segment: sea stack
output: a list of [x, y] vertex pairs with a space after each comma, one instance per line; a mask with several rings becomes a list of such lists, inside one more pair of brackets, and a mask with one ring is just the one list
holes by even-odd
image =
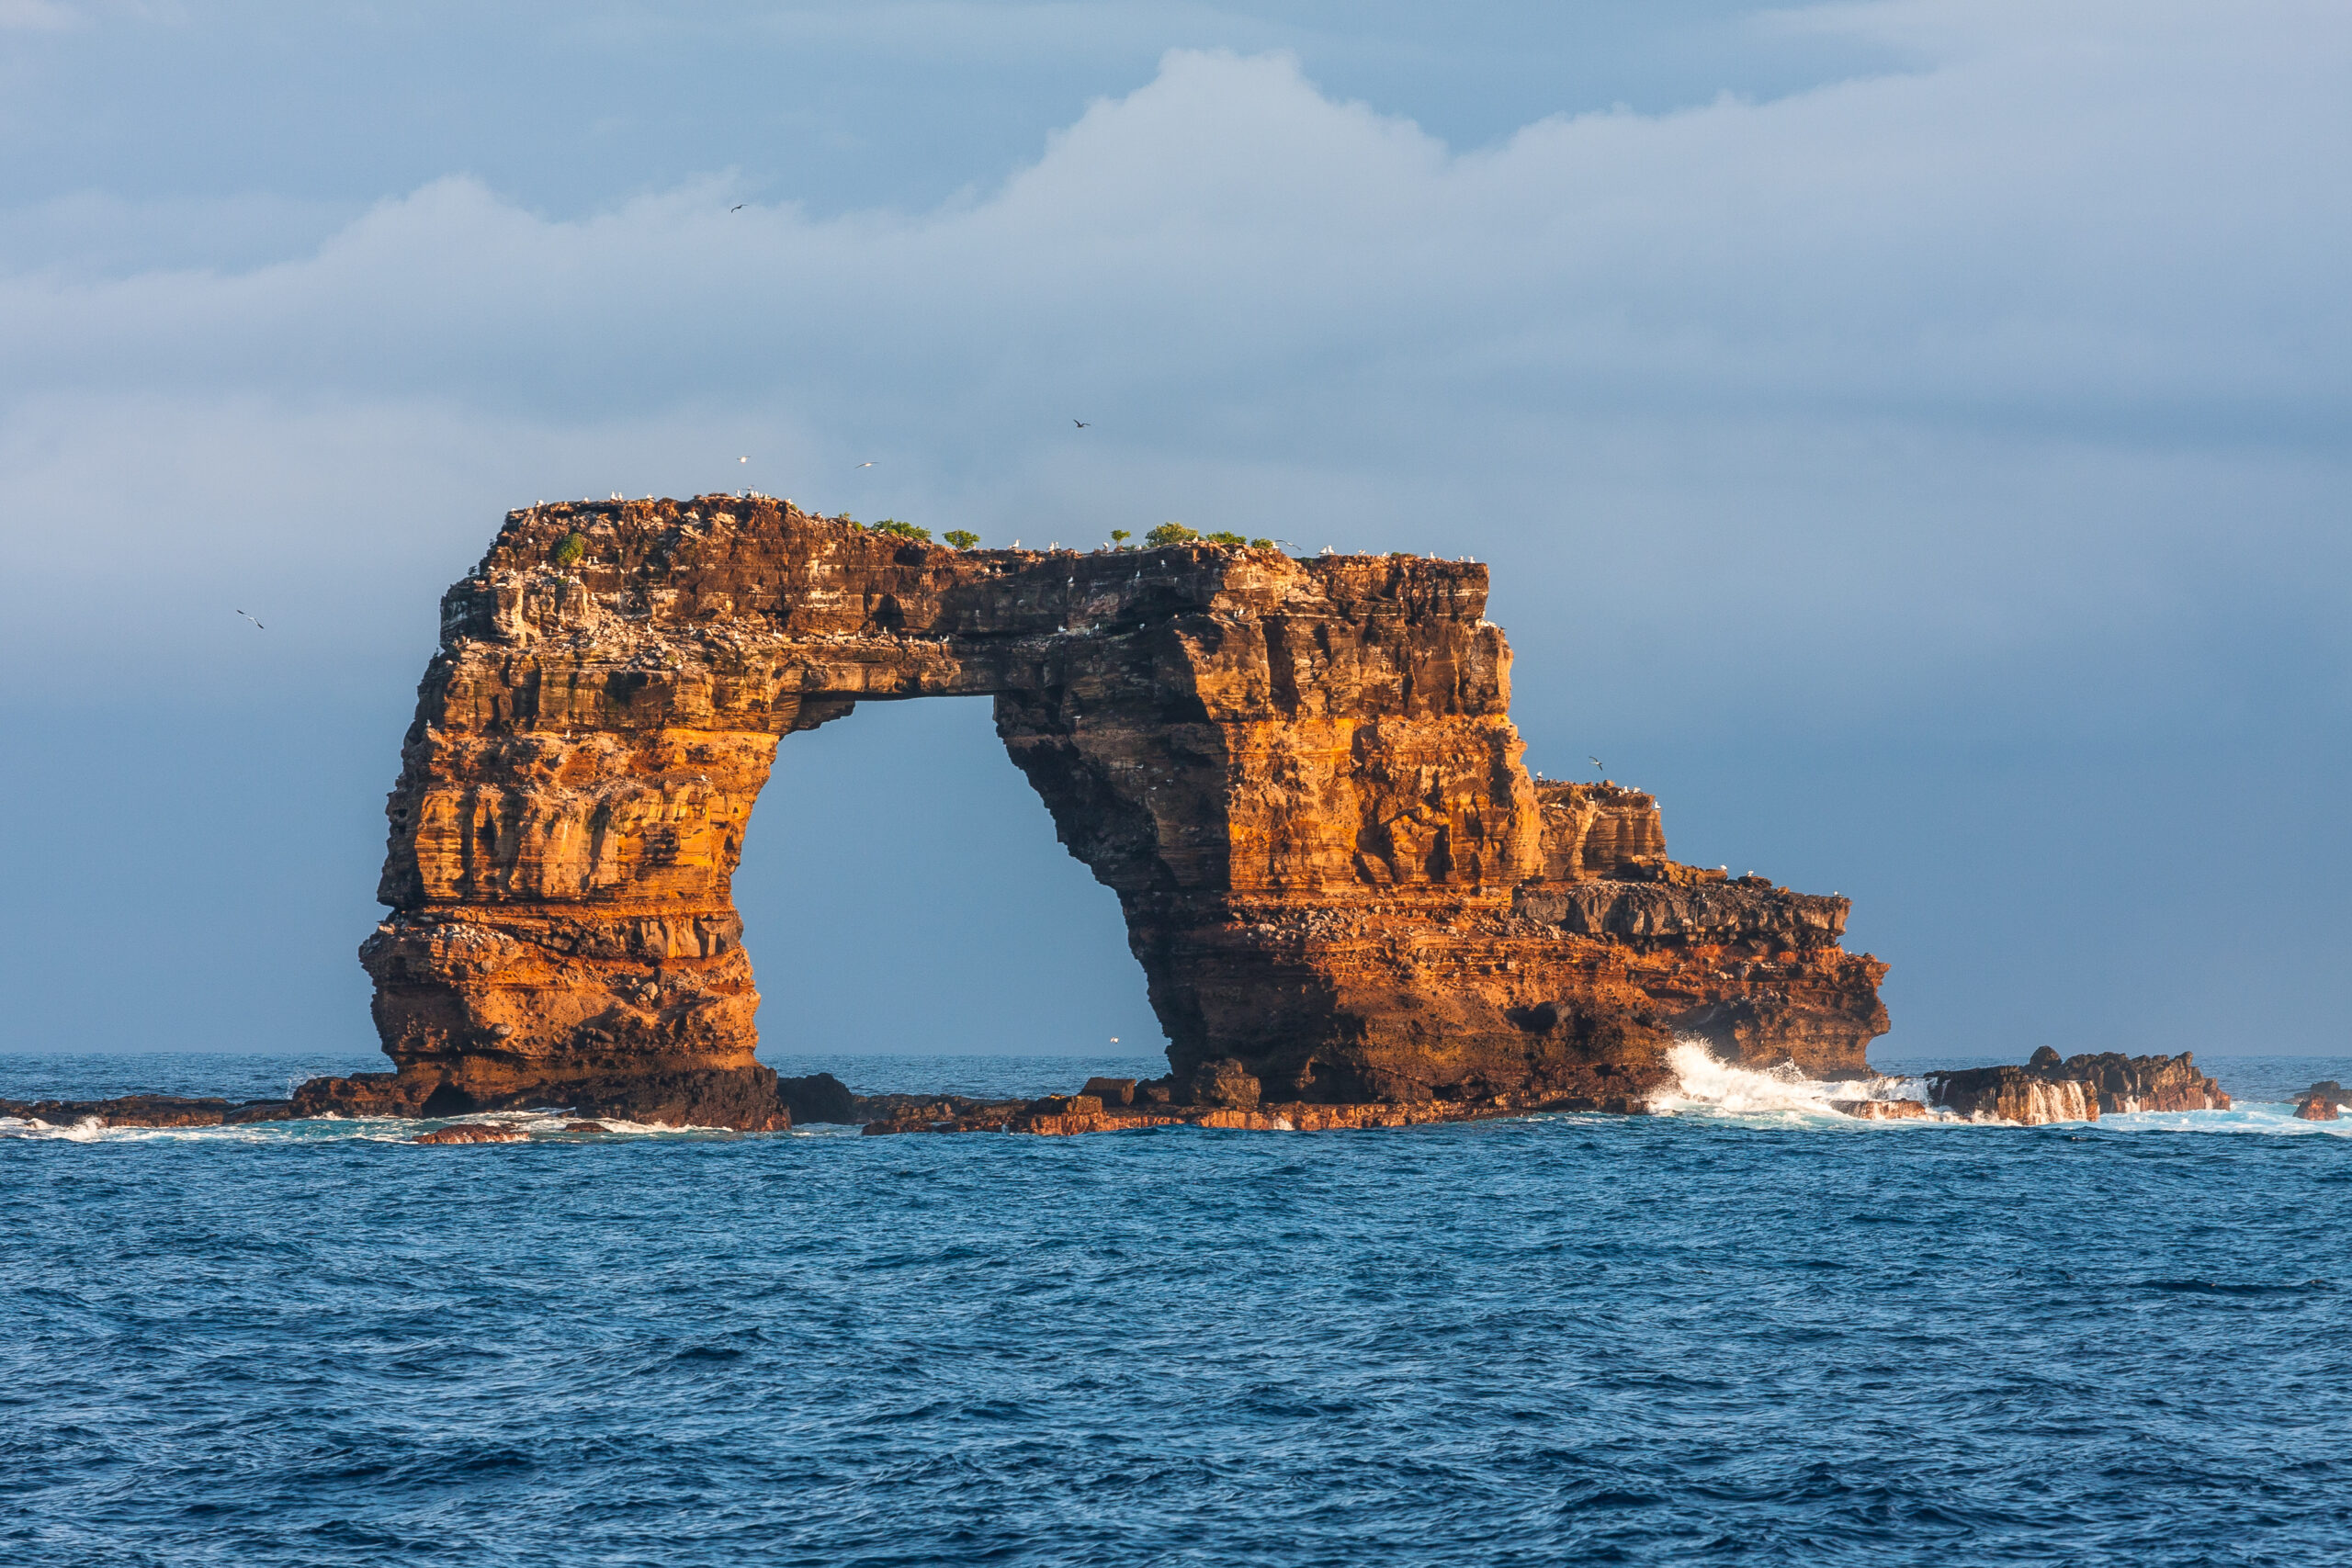
[[754, 497], [546, 505], [512, 513], [479, 567], [443, 597], [440, 639], [402, 748], [379, 897], [390, 912], [360, 950], [391, 1073], [313, 1081], [297, 1094], [302, 1111], [437, 1115], [543, 1104], [654, 1122], [766, 1128], [789, 1122], [774, 1075], [753, 1061], [755, 989], [729, 886], [748, 818], [784, 737], [849, 716], [858, 703], [986, 694], [1005, 749], [1041, 795], [1069, 852], [1116, 893], [1168, 1045], [1167, 1100], [1261, 1112], [1282, 1106], [1558, 1107], [1634, 1110], [1668, 1077], [1663, 1054], [1678, 1036], [1702, 1039], [1728, 1061], [1855, 1077], [1888, 1020], [1876, 991], [1885, 965], [1840, 948], [1849, 903], [1669, 861], [1655, 799], [1611, 783], [1537, 783], [1509, 715], [1510, 656], [1501, 629], [1486, 620], [1487, 567], [1399, 554], [1295, 559], [1277, 550], [1198, 543], [1146, 550], [957, 550]]

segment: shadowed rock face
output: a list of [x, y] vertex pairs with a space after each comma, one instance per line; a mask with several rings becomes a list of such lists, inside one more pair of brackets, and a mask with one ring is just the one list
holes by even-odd
[[2043, 1045], [2024, 1066], [2004, 1066], [1928, 1074], [1929, 1100], [1937, 1106], [1973, 1119], [2032, 1125], [2096, 1119], [2103, 1113], [2228, 1110], [2233, 1102], [2217, 1081], [2197, 1071], [2191, 1055], [2128, 1057], [2117, 1053], [2086, 1054], [2061, 1060], [2054, 1050]]
[[517, 1104], [571, 1104], [586, 1113], [749, 1127], [786, 1123], [773, 1074], [753, 1063], [755, 989], [729, 888], [748, 818], [784, 736], [846, 716], [859, 702], [988, 694], [1007, 750], [1044, 799], [1069, 852], [1117, 894], [1165, 1032], [1177, 1102], [1631, 1104], [1664, 1078], [1659, 1054], [1675, 1032], [1702, 1034], [1731, 1059], [1859, 1073], [1867, 1042], [1885, 1029], [1877, 961], [1838, 950], [1848, 904], [1669, 863], [1654, 800], [1631, 789], [1532, 782], [1508, 711], [1510, 656], [1500, 629], [1484, 620], [1486, 568], [1403, 556], [1313, 558], [1204, 545], [1140, 552], [954, 551], [808, 515], [773, 500], [557, 504], [514, 513], [479, 568], [443, 598], [442, 638], [404, 744], [379, 897], [393, 911], [360, 949], [392, 1074], [315, 1081], [297, 1093], [303, 1109], [441, 1114]]

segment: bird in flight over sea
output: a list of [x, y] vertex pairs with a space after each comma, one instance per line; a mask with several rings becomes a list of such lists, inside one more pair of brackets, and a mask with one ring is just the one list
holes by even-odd
[[1089, 422], [1080, 421], [1074, 418], [1073, 423], [1077, 427], [1081, 429], [1090, 427]]
[[874, 461], [869, 460], [859, 464], [856, 467], [861, 469], [870, 468], [876, 465]]
[[266, 629], [257, 618], [239, 608], [236, 613], [250, 621], [259, 629]]
[[1605, 767], [1598, 757], [1589, 755], [1589, 759], [1594, 766], [1597, 773], [1605, 773]]
[[740, 211], [744, 204], [737, 204], [729, 209], [730, 213], [734, 211]]

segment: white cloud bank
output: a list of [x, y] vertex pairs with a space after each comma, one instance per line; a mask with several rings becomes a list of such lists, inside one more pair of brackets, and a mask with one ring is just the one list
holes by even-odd
[[[1925, 1], [1794, 12], [1787, 26], [1843, 30], [1906, 51], [1916, 68], [1774, 101], [1544, 120], [1491, 149], [1460, 154], [1374, 107], [1326, 99], [1286, 58], [1172, 52], [1151, 85], [1095, 106], [998, 190], [937, 210], [825, 219], [737, 199], [720, 176], [576, 221], [548, 221], [458, 175], [379, 205], [311, 253], [237, 272], [0, 277], [0, 457], [14, 479], [9, 642], [21, 649], [91, 634], [137, 658], [180, 640], [179, 613], [251, 582], [331, 649], [413, 645], [439, 585], [468, 565], [503, 506], [544, 496], [756, 486], [806, 501], [1044, 540], [1175, 515], [1320, 544], [1473, 550], [1505, 569], [1498, 615], [1547, 655], [1570, 643], [1526, 616], [1547, 604], [1575, 614], [1588, 667], [1642, 683], [1634, 705], [1727, 702], [1868, 647], [1857, 681], [1881, 708], [2033, 647], [2177, 621], [2222, 587], [2225, 615], [2301, 600], [2335, 543], [2352, 337], [2342, 278], [2352, 217], [2339, 152], [2352, 141], [2352, 12], [2299, 3], [2011, 5]], [[1751, 649], [1758, 606], [1844, 636]], [[118, 623], [84, 618], [101, 583]]]
[[[187, 978], [121, 998], [121, 1040], [237, 1042], [293, 987], [326, 1034], [363, 1028], [347, 943], [365, 928], [379, 830], [369, 812], [447, 583], [472, 563], [505, 507], [542, 497], [756, 487], [820, 505], [1047, 543], [1176, 517], [1320, 545], [1476, 553], [1497, 564], [1494, 612], [1519, 649], [1517, 713], [1539, 766], [1599, 754], [1670, 798], [1678, 851], [1862, 895], [1857, 936], [1894, 959], [1898, 1042], [2018, 1059], [2032, 1045], [2311, 1047], [2340, 1042], [2347, 697], [2347, 241], [2352, 241], [2352, 13], [2337, 4], [1921, 0], [1789, 14], [1905, 59], [1906, 70], [1771, 100], [1544, 120], [1489, 148], [1459, 152], [1374, 107], [1327, 98], [1285, 58], [1175, 52], [1148, 86], [1094, 106], [1001, 186], [933, 209], [820, 218], [739, 195], [724, 175], [557, 221], [457, 174], [388, 200], [310, 244], [333, 214], [265, 193], [214, 206], [93, 193], [80, 209], [0, 216], [17, 236], [185, 216], [209, 254], [280, 258], [229, 270], [120, 275], [120, 258], [0, 271], [0, 641], [17, 705], [86, 707], [17, 724], [0, 769], [35, 865], [0, 911], [0, 981], [21, 1030], [90, 1035], [78, 966]], [[882, 855], [904, 827], [881, 805], [826, 830]], [[930, 888], [952, 845], [872, 880]], [[942, 891], [965, 925], [994, 920], [989, 888]], [[940, 788], [1001, 761], [943, 757]]]

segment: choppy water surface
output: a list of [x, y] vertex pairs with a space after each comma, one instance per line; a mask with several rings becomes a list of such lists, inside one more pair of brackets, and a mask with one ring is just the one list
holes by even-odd
[[[1751, 1083], [1686, 1096], [1679, 1115], [1628, 1120], [1564, 1116], [1396, 1131], [1297, 1135], [1168, 1130], [1082, 1138], [652, 1135], [450, 1148], [405, 1145], [413, 1123], [0, 1135], [0, 1562], [51, 1563], [1396, 1563], [1612, 1562], [2304, 1563], [2346, 1560], [2352, 1136], [2285, 1119], [2282, 1106], [2032, 1130], [1850, 1122]], [[358, 1062], [0, 1057], [0, 1096], [164, 1089], [279, 1092], [286, 1077]], [[1042, 1091], [1115, 1065], [1067, 1059], [819, 1061], [860, 1088]], [[2352, 1061], [2207, 1061], [2245, 1100], [2352, 1077]]]

